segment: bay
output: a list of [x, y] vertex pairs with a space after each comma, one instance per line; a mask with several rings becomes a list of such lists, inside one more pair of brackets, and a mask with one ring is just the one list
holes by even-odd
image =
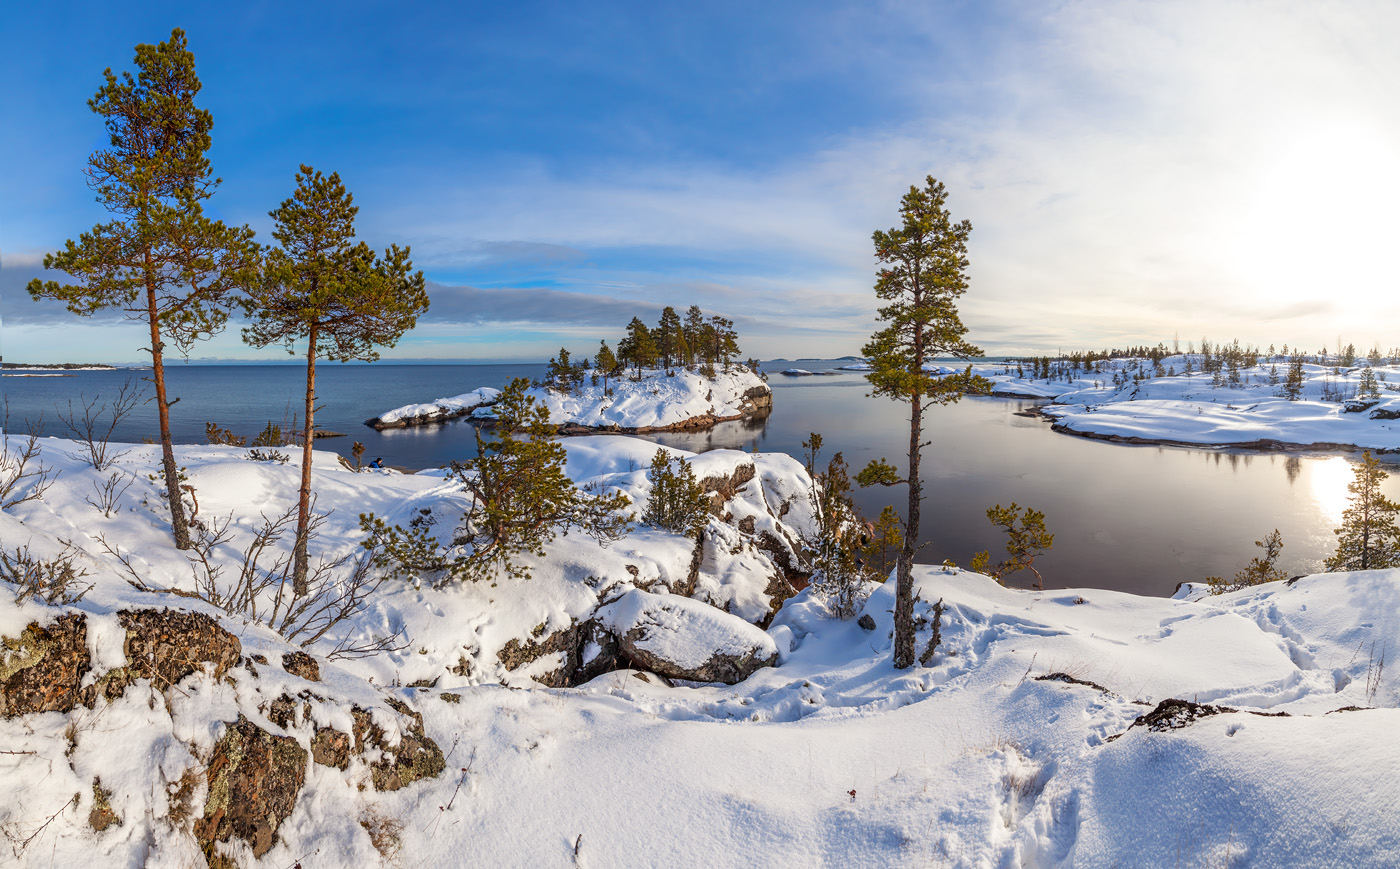
[[[1178, 582], [1218, 575], [1229, 577], [1259, 552], [1252, 543], [1277, 527], [1286, 543], [1279, 566], [1293, 574], [1316, 572], [1335, 546], [1333, 531], [1347, 502], [1352, 463], [1347, 457], [1113, 444], [1053, 433], [1045, 421], [1030, 414], [1039, 401], [970, 397], [927, 413], [923, 475], [927, 497], [922, 512], [920, 562], [965, 564], [982, 548], [1000, 558], [1004, 537], [984, 517], [987, 507], [1014, 502], [1043, 511], [1056, 543], [1037, 563], [1049, 586], [1104, 588], [1153, 595], [1171, 595]], [[363, 421], [396, 406], [543, 375], [544, 365], [380, 365], [318, 365], [318, 425], [346, 436], [318, 440], [317, 447], [348, 456], [354, 440], [366, 444], [366, 460], [381, 456], [386, 464], [420, 470], [475, 455], [473, 427], [461, 420], [433, 426], [375, 432]], [[907, 444], [907, 408], [896, 402], [866, 397], [867, 385], [860, 373], [835, 371], [840, 362], [803, 360], [800, 367], [831, 375], [791, 378], [778, 373], [787, 363], [767, 365], [775, 406], [769, 418], [721, 424], [707, 431], [647, 434], [652, 441], [695, 451], [721, 448], [802, 453], [801, 442], [813, 431], [824, 435], [826, 457], [841, 451], [854, 471], [873, 458], [885, 457], [901, 468]], [[206, 421], [252, 437], [269, 421], [289, 425], [300, 409], [305, 369], [295, 365], [175, 365], [167, 371], [172, 394], [182, 398], [172, 409], [174, 436], [180, 443], [204, 443]], [[67, 435], [55, 412], [82, 398], [105, 400], [129, 377], [149, 376], [149, 371], [80, 371], [69, 377], [3, 377], [13, 430], [43, 415], [46, 435]], [[155, 410], [147, 404], [129, 417], [113, 435], [117, 441], [138, 441], [156, 434]], [[858, 505], [871, 518], [887, 503], [902, 509], [906, 492], [900, 487], [855, 492]], [[1400, 478], [1392, 477], [1384, 487], [1389, 497], [1400, 498]]]

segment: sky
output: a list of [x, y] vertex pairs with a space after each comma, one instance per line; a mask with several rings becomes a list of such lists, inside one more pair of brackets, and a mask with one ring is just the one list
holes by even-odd
[[[108, 218], [83, 182], [85, 159], [106, 142], [101, 119], [86, 108], [106, 69], [131, 70], [134, 47], [185, 28], [215, 125], [210, 160], [223, 182], [206, 211], [271, 243], [269, 211], [291, 194], [299, 164], [339, 173], [359, 205], [358, 236], [377, 248], [408, 244], [430, 284], [431, 309], [385, 359], [545, 360], [560, 348], [591, 354], [600, 338], [616, 339], [633, 315], [654, 323], [663, 305], [699, 307], [735, 319], [744, 354], [766, 359], [855, 355], [877, 325], [871, 232], [897, 225], [899, 196], [930, 174], [947, 185], [952, 216], [972, 221], [970, 287], [959, 306], [971, 340], [991, 355], [1235, 338], [1262, 346], [1400, 345], [1400, 294], [1390, 253], [1400, 235], [1400, 4], [1353, 2], [793, 2], [757, 3], [271, 3], [11, 4], [0, 16], [0, 350], [7, 361], [140, 361], [144, 330], [109, 313], [85, 320], [23, 291], [47, 253]], [[193, 359], [289, 359], [284, 350], [243, 346], [237, 322], [190, 354]]]

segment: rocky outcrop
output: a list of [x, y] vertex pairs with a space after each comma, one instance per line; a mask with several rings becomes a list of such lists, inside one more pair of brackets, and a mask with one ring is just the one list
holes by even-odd
[[613, 670], [619, 666], [617, 639], [592, 619], [573, 622], [569, 627], [545, 636], [543, 626], [539, 626], [532, 637], [524, 640], [512, 639], [497, 653], [497, 657], [508, 670], [515, 670], [528, 665], [548, 655], [559, 653], [564, 657], [559, 667], [546, 673], [532, 675], [533, 680], [549, 687], [575, 687]]
[[702, 490], [712, 495], [711, 513], [719, 516], [722, 512], [724, 503], [734, 498], [744, 485], [754, 479], [757, 473], [755, 464], [748, 462], [736, 466], [729, 475], [714, 475], [703, 478], [699, 483]]
[[255, 857], [262, 857], [274, 844], [278, 827], [291, 813], [305, 781], [307, 753], [293, 737], [271, 735], [241, 715], [216, 744], [207, 770], [208, 794], [202, 818], [195, 823], [194, 832], [207, 856], [213, 853], [215, 844], [236, 837], [249, 844]]
[[9, 718], [36, 712], [69, 712], [80, 700], [80, 683], [90, 667], [90, 656], [88, 651], [86, 617], [77, 613], [62, 616], [49, 625], [29, 624], [18, 638], [0, 637], [3, 654], [0, 658], [0, 717]]
[[632, 589], [617, 600], [598, 610], [596, 617], [618, 640], [621, 655], [637, 667], [674, 679], [732, 684], [742, 681], [759, 669], [777, 664], [777, 646], [765, 632], [740, 618], [695, 600], [674, 595], [658, 595]]
[[312, 743], [312, 757], [317, 764], [344, 770], [348, 768], [352, 759], [358, 757], [368, 764], [372, 786], [378, 791], [395, 791], [419, 779], [435, 777], [445, 769], [444, 755], [438, 745], [424, 733], [422, 715], [401, 702], [390, 698], [387, 703], [399, 717], [398, 739], [393, 741], [375, 721], [371, 711], [358, 706], [351, 707], [352, 733], [348, 734], [329, 727], [317, 727]]
[[214, 679], [221, 679], [237, 664], [241, 656], [241, 642], [210, 616], [169, 609], [154, 608], [138, 610], [124, 610], [116, 614], [125, 631], [123, 649], [128, 664], [103, 674], [96, 682], [82, 689], [81, 703], [91, 706], [99, 695], [113, 701], [138, 679], [149, 678], [154, 687], [162, 691], [209, 665]]
[[168, 609], [144, 609], [118, 612], [119, 621], [126, 630], [124, 646], [128, 669], [136, 678], [150, 678], [161, 688], [171, 685], [210, 664], [213, 678], [220, 679], [236, 665], [241, 655], [241, 642], [210, 616]]

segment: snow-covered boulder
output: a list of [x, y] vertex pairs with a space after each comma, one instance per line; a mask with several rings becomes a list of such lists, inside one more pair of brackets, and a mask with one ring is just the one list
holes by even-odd
[[671, 678], [732, 684], [742, 681], [759, 669], [777, 664], [777, 646], [768, 634], [740, 618], [695, 600], [670, 594], [654, 594], [634, 589], [598, 611], [597, 620], [617, 637], [624, 655], [643, 668]]

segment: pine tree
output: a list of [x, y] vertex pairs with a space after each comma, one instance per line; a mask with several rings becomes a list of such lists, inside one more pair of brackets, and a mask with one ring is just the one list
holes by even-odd
[[688, 352], [686, 359], [687, 365], [694, 365], [699, 359], [702, 353], [704, 345], [704, 334], [706, 323], [702, 310], [696, 305], [691, 305], [687, 311], [683, 326], [683, 330]]
[[1395, 522], [1400, 506], [1380, 493], [1380, 485], [1389, 475], [1381, 469], [1379, 461], [1367, 450], [1354, 470], [1354, 479], [1347, 487], [1352, 496], [1350, 505], [1343, 514], [1342, 526], [1334, 531], [1338, 539], [1338, 549], [1326, 562], [1326, 570], [1333, 571], [1380, 569], [1400, 566], [1400, 529]]
[[604, 339], [600, 343], [600, 348], [594, 360], [594, 367], [604, 375], [604, 395], [609, 393], [607, 382], [608, 378], [616, 373], [619, 366], [618, 359]]
[[1233, 582], [1226, 582], [1222, 577], [1206, 577], [1211, 594], [1219, 594], [1270, 582], [1287, 579], [1286, 573], [1276, 567], [1276, 562], [1283, 547], [1281, 533], [1277, 528], [1262, 540], [1255, 541], [1255, 545], [1265, 551], [1263, 557], [1253, 558], [1247, 567], [1237, 573]]
[[649, 475], [652, 487], [642, 521], [652, 526], [680, 533], [697, 539], [708, 521], [711, 496], [700, 485], [690, 464], [679, 456], [673, 457], [676, 467], [672, 469], [672, 455], [664, 448], [658, 448], [654, 456]]
[[634, 317], [627, 327], [627, 334], [619, 344], [619, 357], [625, 363], [630, 363], [635, 367], [637, 380], [641, 378], [641, 369], [655, 364], [657, 354], [655, 341], [650, 329], [638, 318]]
[[633, 516], [622, 512], [630, 502], [621, 492], [609, 495], [582, 493], [565, 474], [566, 451], [553, 437], [555, 429], [548, 421], [548, 411], [527, 394], [528, 380], [518, 377], [502, 391], [495, 408], [498, 423], [494, 439], [487, 440], [476, 430], [478, 458], [469, 465], [453, 463], [454, 475], [464, 484], [473, 499], [464, 519], [465, 531], [458, 539], [471, 548], [454, 560], [451, 571], [458, 578], [477, 580], [495, 575], [501, 570], [528, 578], [531, 572], [517, 560], [523, 554], [540, 555], [558, 530], [578, 528], [604, 544], [621, 538], [629, 531]]
[[1029, 508], [1022, 509], [1014, 502], [1005, 509], [998, 504], [986, 511], [989, 521], [1003, 529], [1007, 536], [1005, 547], [1009, 557], [994, 568], [989, 568], [990, 554], [985, 551], [978, 553], [971, 562], [970, 569], [979, 573], [985, 573], [1001, 581], [1007, 576], [1022, 569], [1029, 569], [1036, 577], [1037, 588], [1043, 589], [1043, 578], [1033, 566], [1034, 559], [1052, 547], [1054, 535], [1046, 531], [1043, 513]]
[[1379, 385], [1375, 371], [1372, 368], [1368, 367], [1362, 370], [1358, 385], [1358, 393], [1359, 397], [1366, 398], [1379, 399], [1381, 396]]
[[663, 309], [659, 323], [654, 332], [658, 355], [664, 368], [671, 368], [673, 361], [678, 355], [684, 340], [682, 324], [679, 316], [673, 307], [668, 306]]
[[1301, 353], [1295, 353], [1291, 358], [1288, 372], [1283, 385], [1283, 397], [1290, 401], [1296, 401], [1300, 399], [1304, 383], [1303, 357]]
[[260, 280], [248, 290], [243, 306], [252, 323], [242, 331], [244, 341], [255, 347], [284, 343], [291, 354], [295, 343], [305, 340], [306, 380], [302, 441], [303, 455], [293, 573], [294, 590], [300, 595], [306, 594], [307, 536], [310, 514], [317, 359], [377, 361], [376, 345], [392, 347], [429, 305], [422, 271], [413, 273], [409, 249], [393, 245], [378, 258], [365, 242], [355, 243], [354, 221], [358, 211], [337, 173], [327, 176], [303, 164], [296, 176], [297, 190], [270, 214], [276, 224], [272, 234], [279, 246], [265, 250]]
[[148, 325], [164, 477], [175, 545], [186, 550], [191, 544], [171, 434], [169, 408], [178, 400], [169, 398], [163, 369], [167, 339], [183, 354], [197, 341], [219, 332], [227, 321], [230, 293], [243, 284], [254, 268], [257, 246], [248, 227], [231, 227], [205, 217], [202, 204], [218, 187], [206, 155], [211, 143], [212, 116], [193, 102], [201, 87], [183, 30], [175, 28], [168, 42], [136, 46], [136, 74], [104, 72], [105, 83], [87, 105], [104, 118], [109, 145], [88, 158], [87, 181], [114, 220], [97, 226], [43, 261], [45, 268], [64, 272], [79, 282], [67, 285], [35, 279], [26, 286], [31, 297], [60, 299], [72, 313], [87, 317], [99, 309], [115, 308]]
[[912, 666], [915, 660], [912, 563], [918, 535], [922, 494], [920, 471], [924, 413], [929, 405], [956, 402], [973, 381], [970, 367], [961, 375], [941, 376], [925, 373], [922, 365], [943, 354], [966, 358], [981, 352], [963, 338], [967, 330], [960, 320], [955, 302], [967, 290], [967, 240], [972, 229], [969, 221], [954, 222], [945, 206], [947, 195], [944, 186], [929, 176], [924, 190], [913, 185], [901, 201], [901, 226], [873, 234], [877, 262], [882, 263], [874, 290], [884, 304], [877, 316], [888, 325], [874, 334], [861, 353], [873, 364], [867, 378], [874, 394], [910, 404], [910, 431], [907, 470], [903, 477], [884, 458], [871, 463], [857, 476], [860, 485], [908, 485], [908, 499], [903, 544], [897, 569], [893, 663], [899, 670]]

